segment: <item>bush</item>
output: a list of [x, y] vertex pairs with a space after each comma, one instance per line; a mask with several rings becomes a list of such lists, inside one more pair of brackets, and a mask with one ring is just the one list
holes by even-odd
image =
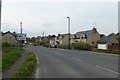
[[2, 47], [9, 47], [11, 45], [7, 42], [3, 42], [2, 45]]
[[47, 41], [42, 41], [38, 42], [35, 44], [43, 46], [44, 47], [48, 47], [49, 46], [49, 42]]
[[79, 50], [91, 50], [92, 48], [93, 47], [89, 44], [85, 42], [79, 41], [81, 42], [73, 43], [72, 44], [72, 48]]
[[15, 78], [30, 78], [30, 76], [31, 76], [33, 71], [34, 71], [35, 66], [37, 62], [37, 61], [36, 57], [34, 53], [30, 52], [29, 54], [28, 52], [27, 59], [26, 60], [18, 70], [13, 76]]

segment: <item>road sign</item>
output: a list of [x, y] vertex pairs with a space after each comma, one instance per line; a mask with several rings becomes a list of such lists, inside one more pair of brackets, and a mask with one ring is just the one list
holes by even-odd
[[17, 34], [17, 40], [26, 40], [26, 34]]

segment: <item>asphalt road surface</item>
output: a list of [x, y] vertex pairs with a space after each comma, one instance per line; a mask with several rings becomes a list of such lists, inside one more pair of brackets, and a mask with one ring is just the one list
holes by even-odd
[[50, 48], [45, 48], [37, 46], [29, 45], [27, 47], [26, 45], [26, 50], [35, 52], [38, 57], [39, 61], [38, 69], [37, 72], [36, 77], [39, 78], [118, 78], [119, 73], [118, 72], [118, 57], [116, 56], [112, 56], [101, 54], [95, 54], [92, 52], [87, 51], [71, 50], [64, 49]]

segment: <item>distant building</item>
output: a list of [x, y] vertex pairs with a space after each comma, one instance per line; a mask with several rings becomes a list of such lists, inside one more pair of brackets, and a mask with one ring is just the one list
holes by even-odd
[[55, 42], [55, 38], [51, 38], [49, 41], [49, 46], [52, 47], [57, 47], [58, 44], [56, 40]]
[[100, 37], [100, 35], [96, 28], [95, 27], [91, 30], [90, 30], [78, 32], [75, 34], [75, 42], [80, 42], [81, 41], [86, 42], [92, 45], [93, 46], [97, 46], [97, 42], [99, 41]]
[[[59, 36], [55, 37], [55, 42], [56, 40], [57, 44], [62, 45], [68, 45], [69, 43], [69, 35], [67, 34], [59, 34]], [[74, 34], [70, 34], [70, 44], [74, 43]]]
[[2, 41], [3, 43], [6, 42], [10, 44], [12, 46], [17, 46], [17, 40], [15, 36], [11, 33], [9, 32], [5, 32], [7, 33], [2, 33]]

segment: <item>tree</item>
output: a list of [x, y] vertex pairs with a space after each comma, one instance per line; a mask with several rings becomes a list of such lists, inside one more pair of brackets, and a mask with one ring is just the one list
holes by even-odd
[[55, 38], [56, 36], [53, 34], [51, 37]]

